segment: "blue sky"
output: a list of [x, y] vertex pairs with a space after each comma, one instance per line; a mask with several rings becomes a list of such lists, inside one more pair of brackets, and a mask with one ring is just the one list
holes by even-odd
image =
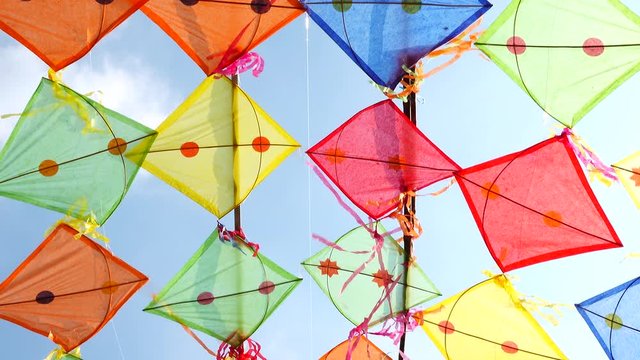
[[[315, 359], [345, 338], [352, 325], [344, 319], [298, 264], [323, 246], [309, 238], [312, 232], [334, 240], [356, 225], [317, 178], [310, 175], [304, 151], [364, 107], [384, 99], [355, 64], [312, 22], [309, 28], [307, 49], [304, 15], [265, 42], [257, 50], [266, 61], [265, 72], [257, 79], [248, 74], [240, 76], [243, 89], [303, 145], [251, 194], [242, 207], [243, 227], [250, 240], [261, 244], [261, 251], [281, 266], [306, 279], [254, 335], [268, 359]], [[151, 280], [101, 332], [82, 346], [85, 359], [208, 359], [208, 355], [177, 324], [140, 311], [214, 230], [216, 218], [164, 183], [142, 170], [120, 207], [104, 227], [104, 233], [111, 238], [114, 253], [149, 276]], [[418, 123], [421, 130], [463, 168], [528, 147], [547, 138], [554, 129], [551, 121], [506, 75], [476, 52], [470, 52], [454, 65], [425, 82], [418, 106]], [[204, 74], [163, 32], [138, 12], [98, 44], [91, 53], [63, 73], [64, 81], [79, 92], [102, 90], [103, 104], [154, 128], [204, 79]], [[515, 271], [517, 289], [553, 302], [568, 304], [559, 326], [540, 321], [570, 359], [606, 359], [605, 354], [571, 305], [640, 275], [640, 260], [623, 260], [626, 254], [639, 251], [638, 240], [639, 229], [638, 212], [619, 183], [608, 188], [596, 183], [592, 187], [626, 247], [567, 258]], [[446, 298], [484, 279], [483, 270], [497, 271], [457, 185], [439, 197], [418, 197], [418, 215], [426, 231], [414, 244], [418, 261]], [[638, 123], [634, 103], [640, 89], [638, 76], [632, 78], [586, 116], [575, 129], [608, 164], [637, 151]], [[3, 232], [0, 244], [0, 278], [5, 278], [42, 241], [44, 233], [61, 215], [13, 200], [0, 198], [0, 216]], [[0, 87], [0, 114], [20, 112], [47, 69], [41, 61], [6, 35], [0, 33], [0, 65], [3, 71]], [[0, 337], [5, 357], [16, 359], [42, 359], [54, 346], [45, 338], [7, 322], [0, 322]], [[421, 329], [408, 336], [407, 354], [414, 360], [439, 358], [439, 353]], [[499, 0], [486, 16], [483, 29], [498, 15], [508, 2]], [[0, 137], [4, 143], [15, 120], [7, 119], [0, 122]], [[389, 342], [372, 338], [395, 358], [394, 348]], [[422, 192], [442, 188], [444, 182]], [[224, 218], [222, 222], [231, 225], [234, 219]], [[218, 343], [210, 339], [209, 344], [215, 349]]]

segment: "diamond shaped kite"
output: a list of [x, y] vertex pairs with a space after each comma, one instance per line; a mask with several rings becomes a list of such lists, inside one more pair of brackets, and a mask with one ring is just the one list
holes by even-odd
[[576, 305], [577, 310], [587, 323], [589, 327], [610, 359], [625, 360], [639, 359], [640, 355], [640, 349], [637, 345], [640, 340], [640, 316], [637, 310], [638, 302], [640, 298], [640, 278], [636, 278]]
[[513, 79], [546, 112], [567, 127], [573, 127], [587, 113], [616, 88], [640, 69], [640, 58], [638, 54], [638, 39], [640, 35], [640, 18], [618, 0], [514, 0], [478, 40], [476, 44], [497, 65]]
[[422, 133], [397, 107], [391, 100], [385, 100], [362, 110], [306, 152], [320, 168], [356, 206], [374, 219], [378, 219], [397, 207], [402, 193], [409, 191], [416, 191], [443, 179], [450, 177], [460, 168]]
[[119, 204], [132, 182], [156, 134], [154, 131], [83, 96], [59, 83], [43, 79], [25, 109], [0, 155], [0, 195], [68, 214], [81, 219], [93, 218], [100, 224], [104, 223]]
[[[337, 247], [326, 247], [302, 263], [306, 270], [330, 299], [343, 316], [356, 325], [360, 325], [365, 319], [369, 320], [368, 325], [372, 326], [440, 295], [435, 286], [416, 263], [412, 263], [405, 273], [405, 265], [404, 251], [379, 223], [376, 230], [382, 237], [377, 240], [368, 229], [358, 227], [344, 235], [336, 242]], [[376, 243], [382, 239], [380, 250], [375, 250]]]
[[144, 275], [68, 225], [62, 224], [55, 228], [41, 244], [0, 286], [0, 317], [44, 336], [48, 336], [67, 352], [72, 350], [93, 336], [107, 323], [135, 292], [145, 284], [147, 279]]
[[443, 0], [426, 2], [418, 0], [333, 0], [329, 1], [307, 0], [303, 2], [307, 8], [309, 15], [375, 83], [394, 89], [405, 73], [402, 66], [410, 67], [432, 51], [455, 37], [490, 9], [492, 5], [485, 0]]
[[524, 150], [457, 172], [456, 177], [486, 244], [491, 254], [503, 272], [546, 261], [586, 252], [623, 246], [595, 197], [565, 134], [544, 141]]
[[360, 336], [345, 341], [336, 346], [321, 357], [319, 360], [345, 360], [348, 353], [350, 345], [357, 341], [357, 345], [352, 349], [351, 358], [361, 360], [392, 360], [389, 356], [380, 349], [365, 336]]
[[219, 72], [272, 35], [304, 12], [303, 7], [295, 0], [245, 0], [229, 1], [207, 0], [152, 0], [142, 7], [143, 12], [175, 41], [201, 68], [208, 75]]
[[474, 286], [424, 311], [422, 327], [447, 360], [486, 359], [505, 360], [516, 359], [567, 359], [566, 357], [534, 318], [521, 304], [517, 293], [505, 275], [498, 275]]
[[217, 229], [177, 274], [144, 310], [177, 322], [183, 325], [210, 335], [234, 347], [238, 347], [255, 332], [258, 328], [293, 290], [302, 279], [295, 277], [261, 254], [254, 255], [254, 250], [238, 237], [230, 241], [223, 241]]
[[90, 51], [96, 43], [142, 6], [147, 0], [67, 0], [45, 1], [29, 1], [7, 0], [0, 2], [0, 29], [8, 34], [21, 43], [39, 57], [53, 69], [57, 71], [76, 61]]
[[300, 146], [275, 121], [235, 84], [225, 77], [217, 78], [209, 77], [158, 127], [158, 135], [142, 167], [177, 189], [220, 218], [240, 204], [259, 183], [263, 180], [288, 156]]
[[624, 159], [613, 165], [612, 165], [620, 181], [623, 185], [638, 208], [640, 208], [640, 152], [637, 152]]

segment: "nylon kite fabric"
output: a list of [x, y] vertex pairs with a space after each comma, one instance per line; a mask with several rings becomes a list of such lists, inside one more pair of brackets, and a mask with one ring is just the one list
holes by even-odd
[[618, 0], [514, 0], [477, 41], [476, 46], [517, 83], [544, 111], [567, 127], [573, 127], [594, 107], [620, 85], [640, 69], [640, 58], [638, 54], [638, 39], [640, 35], [640, 18]]
[[561, 360], [567, 358], [530, 313], [522, 305], [518, 295], [505, 275], [498, 275], [474, 286], [424, 311], [422, 327], [447, 360], [489, 359], [502, 360], [537, 359], [550, 359]]
[[117, 312], [147, 281], [147, 277], [129, 265], [114, 256], [110, 252], [66, 224], [58, 225], [33, 253], [0, 285], [0, 317], [51, 339], [68, 352], [85, 342], [99, 331]]
[[42, 0], [5, 0], [0, 3], [0, 29], [15, 39], [39, 57], [53, 69], [57, 71], [78, 60], [92, 49], [96, 43], [141, 7], [147, 0], [58, 0], [54, 1]]
[[342, 314], [346, 318], [357, 326], [366, 321], [368, 326], [372, 326], [440, 295], [435, 286], [418, 265], [413, 261], [406, 271], [404, 251], [379, 223], [375, 231], [361, 227], [353, 229], [335, 242], [338, 248], [328, 246], [301, 263], [305, 269]]
[[243, 240], [236, 237], [229, 241], [223, 241], [217, 229], [193, 256], [144, 310], [154, 314], [159, 315], [195, 330], [201, 331], [237, 348], [256, 331], [259, 327], [297, 286], [302, 279], [295, 277], [261, 254], [254, 255], [254, 250]]
[[640, 358], [640, 349], [637, 345], [640, 340], [640, 317], [637, 310], [638, 302], [640, 298], [640, 278], [636, 278], [576, 305], [577, 309], [610, 359], [627, 360]]
[[354, 204], [372, 218], [379, 219], [392, 210], [397, 208], [400, 203], [400, 195], [405, 192], [416, 191], [453, 175], [460, 167], [427, 138], [398, 108], [391, 100], [385, 100], [362, 110], [306, 152], [320, 168]]
[[118, 206], [132, 182], [156, 134], [153, 130], [107, 108], [59, 83], [43, 79], [21, 115], [19, 120], [0, 154], [0, 195], [22, 201], [67, 214], [82, 220], [94, 220], [100, 224], [104, 223]]
[[151, 148], [142, 166], [147, 170], [178, 190], [220, 218], [242, 203], [252, 190], [261, 182], [286, 158], [300, 146], [292, 137], [288, 134], [261, 108], [246, 94], [226, 77], [209, 77], [157, 128], [158, 136]]
[[638, 208], [640, 208], [640, 152], [637, 152], [613, 165], [612, 166], [616, 173], [620, 181]]
[[575, 154], [568, 143], [567, 135], [563, 133], [519, 152], [504, 156], [460, 171], [456, 177], [490, 253], [503, 272], [542, 262], [587, 252], [618, 247], [622, 244], [591, 189]]
[[218, 73], [265, 40], [304, 12], [304, 9], [297, 0], [247, 0], [229, 1], [207, 0], [150, 0], [141, 10], [175, 41], [186, 54], [190, 56], [207, 75]]
[[352, 359], [365, 360], [390, 360], [392, 359], [365, 336], [360, 336], [343, 342], [336, 346], [318, 359], [321, 360], [346, 360], [350, 345], [357, 340], [357, 345], [352, 349], [351, 356]]
[[402, 66], [411, 67], [432, 51], [450, 40], [463, 31], [491, 8], [491, 4], [485, 0], [441, 0], [424, 2], [419, 0], [377, 0], [373, 1], [355, 0], [338, 0], [326, 1], [308, 0], [304, 3], [310, 16], [353, 61], [377, 84], [391, 88], [395, 88], [405, 74]]

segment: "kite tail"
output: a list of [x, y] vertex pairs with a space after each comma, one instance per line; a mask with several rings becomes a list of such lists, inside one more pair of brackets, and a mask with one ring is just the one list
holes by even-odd
[[382, 325], [382, 329], [376, 332], [372, 332], [369, 334], [388, 337], [393, 341], [394, 345], [398, 345], [403, 335], [407, 332], [411, 332], [421, 325], [422, 314], [422, 310], [411, 309], [411, 310], [399, 314], [392, 318], [385, 320]]
[[[423, 230], [418, 219], [413, 210], [413, 204], [416, 194], [412, 191], [408, 191], [408, 192], [400, 194], [400, 199], [398, 207], [394, 212], [389, 215], [389, 217], [397, 220], [401, 229], [402, 229], [404, 235], [415, 239], [422, 235]], [[404, 213], [404, 209], [406, 209], [407, 213]]]
[[219, 73], [226, 76], [230, 76], [237, 75], [244, 72], [251, 70], [254, 77], [258, 77], [264, 69], [264, 60], [258, 53], [254, 52], [248, 52], [220, 71]]
[[[242, 344], [236, 347], [233, 347], [226, 342], [222, 342], [219, 348], [216, 356], [216, 360], [227, 360], [231, 359], [238, 360], [268, 360], [261, 353], [261, 347], [259, 343], [251, 339], [246, 339]], [[245, 350], [245, 344], [247, 345]]]
[[594, 178], [603, 183], [604, 185], [609, 186], [618, 180], [615, 172], [613, 168], [602, 161], [584, 141], [582, 138], [572, 132], [568, 127], [562, 130], [562, 136], [566, 136], [567, 140], [567, 143], [586, 169], [589, 175], [589, 180], [593, 181]]

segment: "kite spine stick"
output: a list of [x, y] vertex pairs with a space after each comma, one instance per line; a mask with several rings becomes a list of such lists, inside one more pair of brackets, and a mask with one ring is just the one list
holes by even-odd
[[[402, 281], [404, 284], [408, 284], [408, 272], [412, 256], [412, 237], [405, 234], [403, 238], [404, 246], [404, 272]], [[412, 91], [407, 97], [407, 101], [403, 103], [403, 112], [411, 121], [415, 125], [417, 124], [416, 109], [416, 94]], [[407, 196], [405, 199], [405, 204], [403, 207], [403, 214], [407, 216], [415, 213], [415, 196]], [[407, 323], [405, 320], [404, 325], [404, 331], [400, 339], [398, 360], [402, 360], [405, 359], [405, 350]], [[409, 313], [407, 308], [408, 302], [408, 295], [409, 287], [405, 285], [403, 289], [403, 296], [404, 310], [403, 314], [406, 318]], [[410, 78], [408, 81], [411, 86], [415, 80]], [[409, 220], [413, 225], [413, 217], [409, 216]], [[415, 72], [415, 66], [412, 66], [411, 71]]]
[[[240, 204], [234, 208], [234, 230], [236, 231], [240, 231], [241, 229], [241, 213]], [[239, 77], [238, 74], [234, 74], [231, 78], [234, 87], [238, 85], [239, 81]], [[232, 105], [233, 108], [232, 108], [235, 113], [235, 100]], [[235, 157], [236, 159], [235, 152], [234, 154], [234, 165], [235, 163]], [[236, 150], [237, 152], [235, 145], [234, 148], [234, 153]], [[235, 133], [234, 135], [234, 144], [235, 142]], [[236, 198], [236, 194], [234, 194], [234, 198]], [[234, 193], [236, 190], [234, 186], [234, 188]]]

